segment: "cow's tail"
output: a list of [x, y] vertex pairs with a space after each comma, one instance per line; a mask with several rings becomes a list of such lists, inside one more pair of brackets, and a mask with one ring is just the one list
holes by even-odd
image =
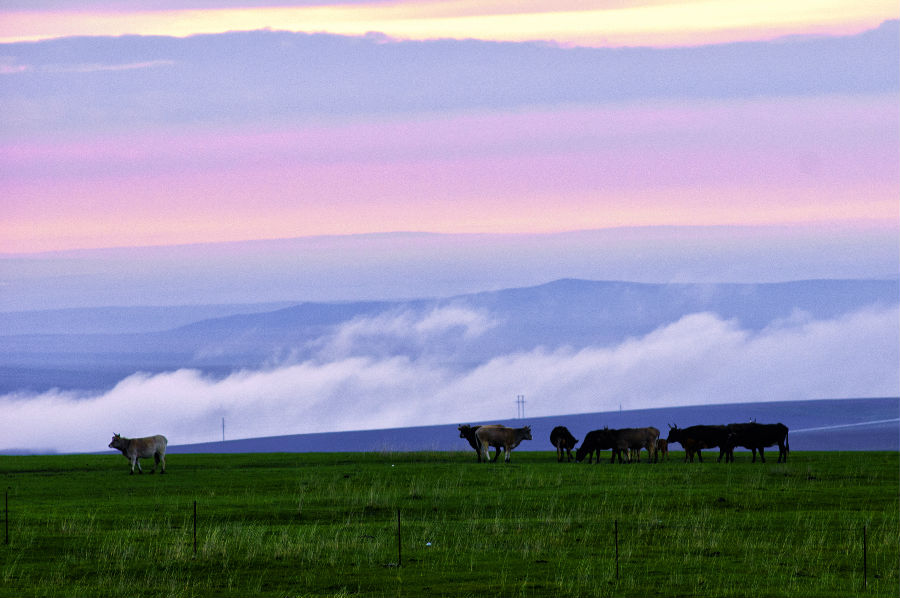
[[482, 441], [481, 438], [476, 435], [476, 442], [478, 446], [479, 455], [480, 455], [483, 462], [489, 462], [489, 445]]

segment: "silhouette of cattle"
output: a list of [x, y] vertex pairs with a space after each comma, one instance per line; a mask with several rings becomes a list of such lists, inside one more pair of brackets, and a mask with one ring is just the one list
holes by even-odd
[[620, 463], [634, 459], [640, 461], [640, 449], [647, 449], [652, 462], [656, 455], [656, 443], [659, 433], [658, 429], [651, 427], [645, 428], [631, 428], [594, 430], [588, 433], [576, 453], [576, 462], [582, 462], [587, 455], [589, 464], [592, 460], [594, 451], [597, 455], [597, 462], [599, 463], [601, 450], [612, 450], [610, 462], [614, 462], [617, 458]]
[[681, 429], [671, 424], [666, 444], [679, 443], [685, 450], [685, 461], [693, 462], [694, 453], [702, 464], [702, 449], [720, 447], [718, 462], [727, 454], [729, 443], [729, 431], [725, 425], [697, 425]]
[[480, 426], [476, 432], [476, 436], [482, 451], [483, 460], [487, 461], [488, 447], [502, 444], [505, 451], [505, 462], [509, 462], [512, 449], [519, 445], [522, 440], [532, 440], [530, 425], [519, 428], [511, 428], [487, 426]]
[[156, 465], [161, 465], [161, 473], [165, 474], [165, 455], [167, 444], [167, 439], [161, 435], [139, 438], [126, 438], [114, 433], [108, 448], [120, 450], [125, 457], [129, 459], [131, 466], [130, 474], [134, 474], [135, 465], [137, 466], [139, 473], [143, 473], [139, 459], [144, 458], [154, 457], [154, 467], [151, 473], [155, 473]]
[[728, 444], [728, 460], [733, 461], [733, 448], [739, 446], [751, 449], [754, 463], [756, 459], [756, 452], [759, 451], [760, 460], [765, 463], [764, 448], [778, 445], [779, 451], [778, 463], [786, 462], [789, 451], [788, 434], [788, 427], [780, 423], [774, 424], [759, 424], [755, 422], [747, 423], [734, 423], [726, 425], [729, 433]]
[[[464, 438], [468, 441], [470, 445], [475, 451], [477, 456], [478, 462], [482, 462], [482, 456], [479, 442], [476, 436], [477, 430], [482, 427], [492, 427], [503, 428], [503, 425], [494, 425], [482, 426], [478, 425], [474, 426], [468, 425], [459, 425], [458, 429], [460, 433], [460, 438]], [[503, 449], [502, 443], [492, 445], [495, 449], [495, 454], [492, 461], [496, 461]]]
[[570, 451], [574, 448], [578, 441], [569, 431], [565, 426], [557, 426], [551, 431], [550, 438], [551, 444], [556, 448], [557, 454], [557, 461], [562, 463], [564, 452], [567, 456], [567, 461], [571, 461], [573, 457]]

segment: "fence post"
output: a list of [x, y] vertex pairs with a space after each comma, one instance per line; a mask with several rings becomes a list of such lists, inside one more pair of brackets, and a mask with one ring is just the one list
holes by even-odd
[[9, 521], [8, 498], [8, 488], [5, 492], [5, 514], [4, 518], [5, 524], [5, 544], [9, 546]]
[[867, 589], [867, 524], [864, 524], [863, 531], [863, 557], [864, 579], [864, 590]]
[[398, 549], [398, 568], [402, 566], [402, 551], [401, 528], [401, 519], [400, 510], [398, 507], [397, 514], [397, 527]]
[[195, 499], [193, 502], [193, 549], [194, 557], [196, 557], [197, 551], [197, 502]]
[[616, 578], [617, 581], [619, 578], [619, 559], [618, 536], [618, 524], [617, 519], [614, 522], [614, 530], [615, 552]]

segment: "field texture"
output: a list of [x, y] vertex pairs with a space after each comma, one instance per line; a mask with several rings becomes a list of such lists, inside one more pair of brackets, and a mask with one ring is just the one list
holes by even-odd
[[401, 596], [897, 596], [900, 589], [900, 459], [897, 452], [792, 453], [788, 464], [751, 463], [749, 453], [737, 453], [735, 464], [716, 463], [712, 452], [704, 463], [682, 464], [679, 452], [661, 464], [558, 464], [550, 452], [513, 452], [511, 464], [476, 464], [473, 453], [434, 453], [170, 455], [167, 475], [129, 475], [126, 459], [117, 455], [0, 457], [0, 479], [8, 506], [0, 538], [0, 596], [307, 596], [330, 595]]

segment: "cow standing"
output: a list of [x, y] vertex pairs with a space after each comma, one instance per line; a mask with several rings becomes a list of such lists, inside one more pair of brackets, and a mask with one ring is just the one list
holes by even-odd
[[734, 461], [733, 450], [738, 445], [752, 450], [753, 458], [752, 462], [756, 462], [756, 452], [759, 451], [760, 460], [765, 464], [764, 448], [778, 444], [779, 452], [778, 463], [786, 462], [789, 451], [788, 434], [788, 427], [780, 423], [774, 424], [760, 424], [753, 422], [747, 423], [734, 423], [726, 425], [729, 432], [728, 447], [728, 461]]
[[135, 465], [139, 473], [143, 473], [140, 463], [141, 458], [154, 457], [154, 467], [150, 474], [155, 473], [157, 465], [161, 465], [161, 474], [165, 474], [165, 454], [167, 446], [167, 438], [161, 435], [139, 438], [126, 438], [114, 433], [108, 448], [118, 449], [131, 463], [130, 474], [134, 474]]
[[[477, 430], [482, 427], [501, 428], [505, 426], [499, 425], [492, 425], [482, 426], [478, 425], [474, 426], [468, 425], [459, 425], [458, 429], [460, 433], [460, 438], [464, 438], [468, 441], [470, 445], [475, 451], [477, 456], [478, 462], [482, 462], [482, 456], [480, 446], [476, 434]], [[492, 445], [495, 449], [495, 454], [492, 461], [497, 461], [498, 458], [503, 449], [502, 443]]]
[[571, 451], [579, 441], [569, 431], [565, 426], [557, 426], [552, 431], [550, 435], [551, 444], [556, 448], [557, 454], [557, 461], [562, 463], [564, 452], [567, 456], [567, 461], [571, 461], [573, 457]]
[[633, 459], [640, 463], [640, 450], [645, 448], [648, 452], [648, 457], [651, 462], [657, 461], [656, 443], [660, 433], [655, 427], [646, 427], [644, 428], [626, 428], [615, 430], [615, 437], [614, 449], [620, 453], [620, 463], [621, 461], [621, 453], [625, 453], [629, 462]]
[[729, 440], [729, 431], [725, 425], [697, 425], [686, 428], [680, 429], [675, 425], [670, 425], [669, 434], [667, 440], [667, 445], [677, 441], [685, 450], [685, 462], [692, 462], [695, 453], [702, 464], [701, 449], [720, 447], [718, 461], [721, 462], [723, 456], [727, 455]]
[[476, 432], [476, 436], [480, 445], [483, 458], [486, 462], [488, 454], [488, 447], [502, 444], [505, 451], [505, 462], [509, 462], [512, 449], [519, 445], [522, 440], [532, 440], [530, 425], [522, 428], [508, 428], [502, 427], [481, 426]]

